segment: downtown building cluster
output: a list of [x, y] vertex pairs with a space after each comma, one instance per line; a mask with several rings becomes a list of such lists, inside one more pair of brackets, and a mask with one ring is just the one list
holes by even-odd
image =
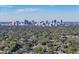
[[58, 26], [79, 26], [79, 22], [63, 22], [62, 20], [58, 21], [57, 20], [47, 21], [49, 20], [43, 21], [37, 21], [31, 20], [33, 21], [23, 20], [25, 21], [21, 21], [9, 22], [0, 22], [0, 26], [44, 26], [42, 27], [47, 26], [51, 26], [49, 27]]

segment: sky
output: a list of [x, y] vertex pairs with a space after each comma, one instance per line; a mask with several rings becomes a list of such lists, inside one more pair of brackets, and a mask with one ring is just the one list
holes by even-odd
[[55, 19], [59, 21], [62, 19], [64, 21], [70, 21], [79, 22], [79, 5], [0, 5], [0, 19], [1, 23], [3, 21], [15, 21], [19, 20], [20, 21], [24, 21], [25, 19], [31, 21], [32, 20], [39, 21], [43, 21], [47, 20], [51, 21]]

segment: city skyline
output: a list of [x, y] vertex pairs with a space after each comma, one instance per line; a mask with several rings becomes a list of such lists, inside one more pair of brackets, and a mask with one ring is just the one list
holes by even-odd
[[0, 21], [19, 21], [17, 20], [22, 21], [25, 19], [29, 20], [42, 21], [48, 20], [51, 21], [55, 19], [57, 19], [59, 22], [62, 18], [63, 21], [72, 21], [76, 22], [79, 21], [79, 6], [77, 5], [1, 5], [0, 8]]

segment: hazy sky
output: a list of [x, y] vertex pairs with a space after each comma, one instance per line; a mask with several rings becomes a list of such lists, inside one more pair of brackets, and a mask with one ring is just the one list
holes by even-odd
[[17, 21], [15, 20], [23, 21], [25, 19], [30, 20], [34, 20], [38, 21], [43, 20], [50, 20], [50, 21], [55, 19], [60, 20], [62, 19], [64, 21], [79, 21], [79, 5], [0, 5], [0, 21]]

